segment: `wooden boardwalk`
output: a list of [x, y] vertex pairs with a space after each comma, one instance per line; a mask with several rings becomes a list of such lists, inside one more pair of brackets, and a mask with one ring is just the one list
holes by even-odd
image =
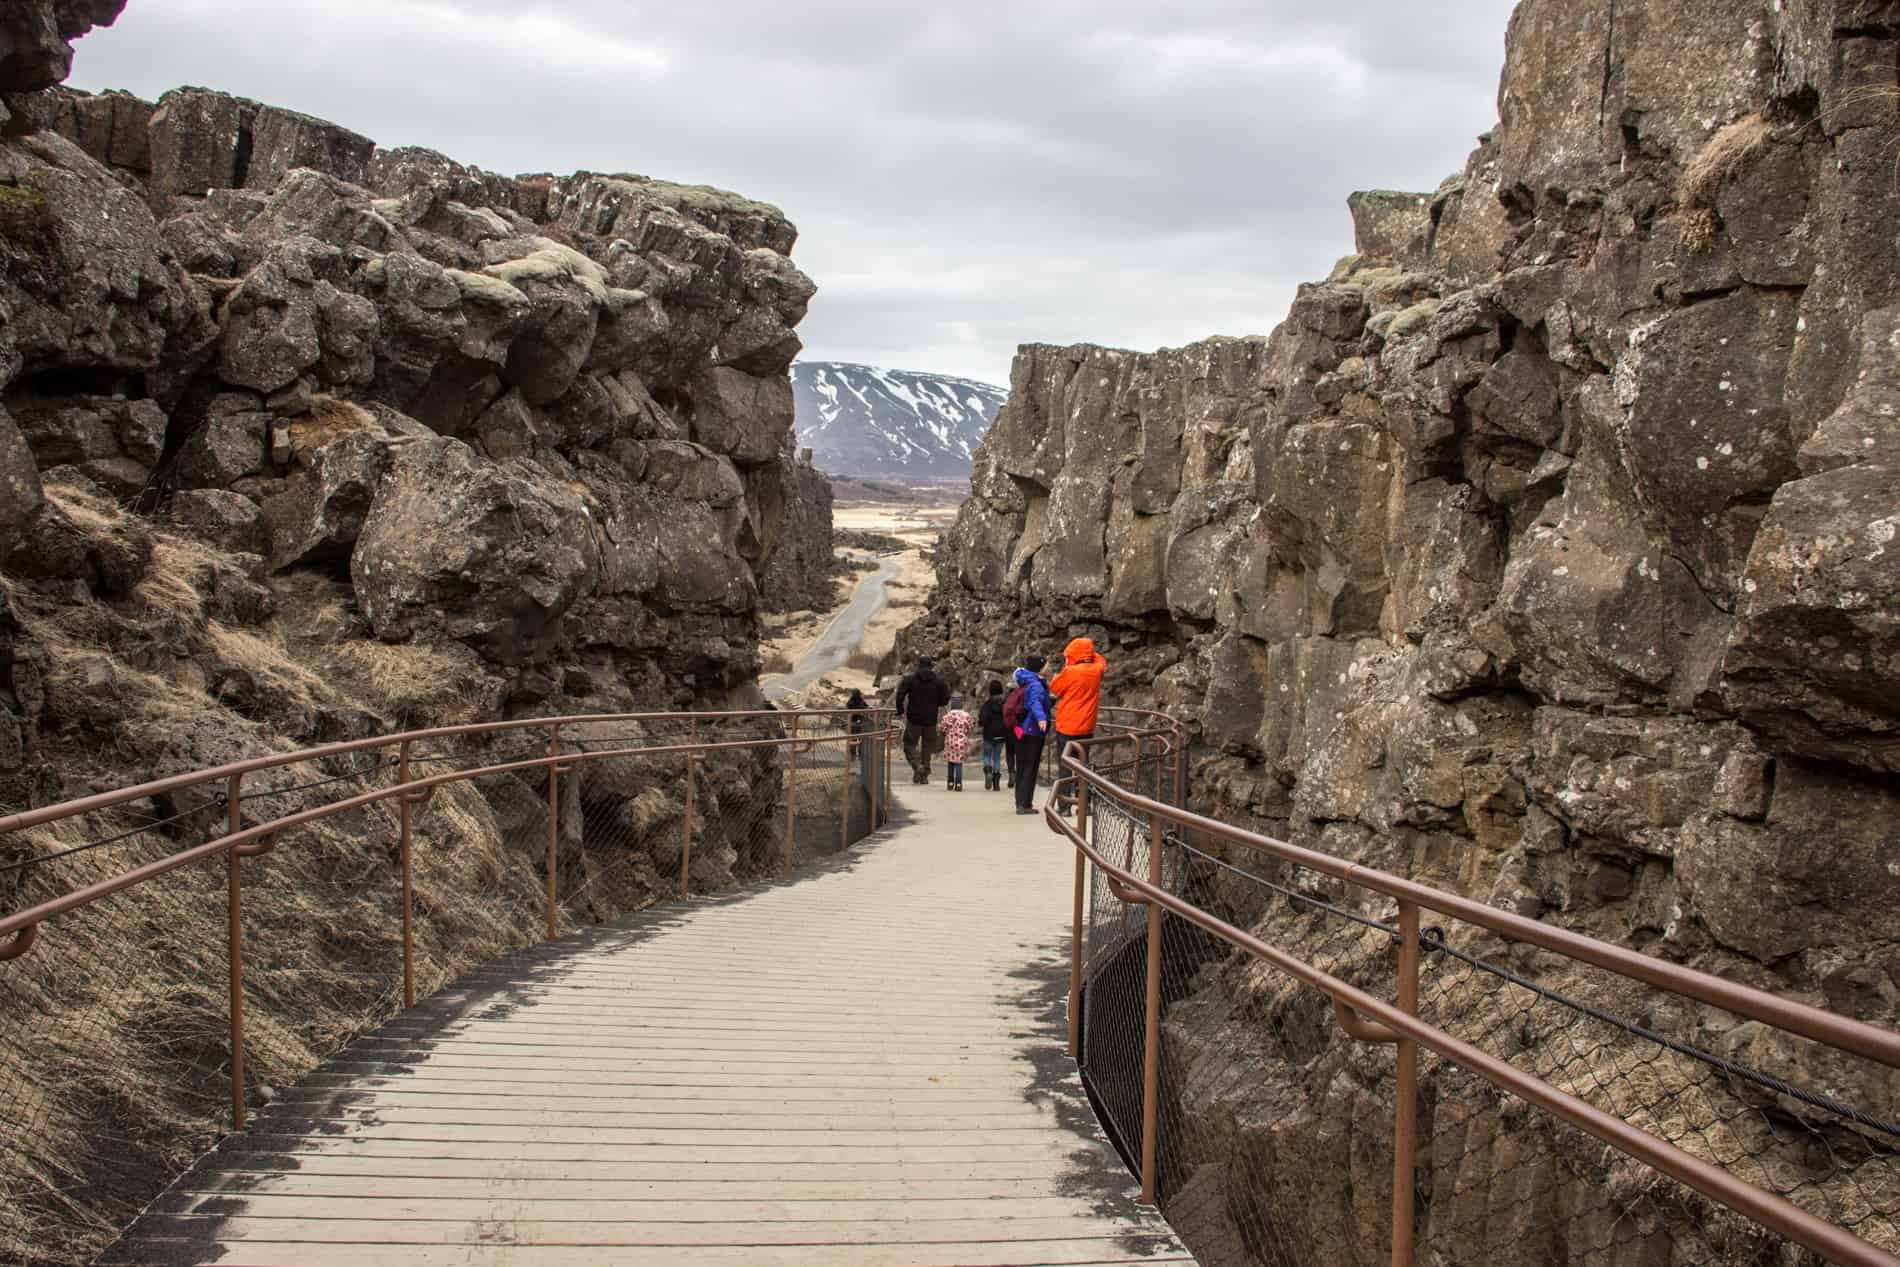
[[1064, 1050], [1071, 854], [1035, 819], [1011, 816], [1008, 792], [986, 793], [973, 763], [967, 792], [900, 786], [908, 822], [782, 882], [646, 913], [539, 948], [464, 981], [346, 1050], [173, 1186], [101, 1263], [386, 1267], [562, 1267], [611, 1263], [895, 1265], [1192, 1263], [1163, 1221], [1134, 1202], [1135, 1186], [1101, 1134]]

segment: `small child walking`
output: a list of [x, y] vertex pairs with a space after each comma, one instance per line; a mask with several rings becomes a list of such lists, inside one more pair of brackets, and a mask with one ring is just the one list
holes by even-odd
[[982, 743], [982, 761], [986, 790], [1001, 790], [1004, 776], [1006, 740], [1009, 736], [1009, 727], [1005, 714], [1005, 689], [1000, 681], [992, 680], [988, 686], [986, 699], [979, 709], [978, 722]]
[[968, 754], [974, 719], [964, 708], [962, 696], [958, 694], [951, 697], [949, 709], [939, 720], [938, 727], [944, 746], [943, 753], [947, 768], [947, 790], [962, 791], [962, 768]]

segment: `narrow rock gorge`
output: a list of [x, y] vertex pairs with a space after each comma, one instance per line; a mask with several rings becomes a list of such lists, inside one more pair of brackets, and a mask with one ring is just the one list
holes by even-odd
[[[1085, 632], [1107, 651], [1116, 700], [1162, 708], [1192, 724], [1194, 806], [1275, 836], [1874, 1021], [1900, 1020], [1900, 959], [1890, 918], [1900, 891], [1900, 266], [1900, 5], [1872, 0], [1523, 0], [1511, 24], [1496, 128], [1437, 191], [1353, 195], [1356, 252], [1299, 295], [1275, 332], [1147, 354], [1092, 347], [1024, 346], [1013, 367], [1010, 400], [978, 456], [970, 500], [943, 544], [936, 606], [903, 642], [972, 682]], [[1268, 1083], [1177, 1106], [1232, 1145], [1193, 1181], [1240, 1217], [1239, 1156], [1254, 1155], [1286, 1194], [1287, 1262], [1372, 1262], [1391, 1182], [1338, 1143], [1389, 1130], [1390, 1090], [1362, 1053], [1337, 1040], [1272, 1054]], [[1232, 1041], [1273, 1034], [1299, 992], [1231, 967], [1197, 985], [1254, 1018]], [[1227, 913], [1311, 954], [1321, 951], [1309, 919], [1232, 889]], [[1630, 1262], [1788, 1262], [1741, 1234], [1721, 1246], [1649, 1248]], [[1754, 1027], [1709, 1015], [1690, 1031], [1715, 1051], [1765, 1058]], [[1489, 1154], [1498, 1172], [1539, 1165], [1502, 1129]], [[1169, 1062], [1190, 1085], [1197, 1056], [1171, 1013]], [[1427, 1218], [1466, 1218], [1452, 1176], [1442, 1175]], [[1339, 1245], [1338, 1228], [1368, 1228], [1363, 1259]], [[1888, 1111], [1895, 1088], [1842, 1081]], [[1798, 1075], [1812, 1054], [1775, 1052]]]

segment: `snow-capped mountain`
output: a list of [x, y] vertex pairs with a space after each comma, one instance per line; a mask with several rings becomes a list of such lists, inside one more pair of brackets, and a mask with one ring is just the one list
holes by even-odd
[[990, 384], [941, 375], [837, 362], [801, 361], [792, 366], [799, 444], [813, 449], [816, 466], [832, 475], [858, 477], [964, 478], [969, 475], [974, 451], [1007, 397], [1007, 390]]

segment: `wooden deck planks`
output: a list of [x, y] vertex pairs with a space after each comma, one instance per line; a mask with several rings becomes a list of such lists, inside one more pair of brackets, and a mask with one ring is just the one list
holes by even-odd
[[1070, 856], [1037, 820], [1010, 815], [1008, 794], [903, 787], [909, 822], [787, 882], [645, 913], [484, 969], [354, 1045], [281, 1098], [245, 1135], [228, 1140], [155, 1204], [102, 1263], [567, 1267], [579, 1263], [836, 1264], [840, 1267], [1005, 1267], [1192, 1261], [1156, 1214], [1134, 1203], [1134, 1184], [1100, 1134], [1064, 1050]]

